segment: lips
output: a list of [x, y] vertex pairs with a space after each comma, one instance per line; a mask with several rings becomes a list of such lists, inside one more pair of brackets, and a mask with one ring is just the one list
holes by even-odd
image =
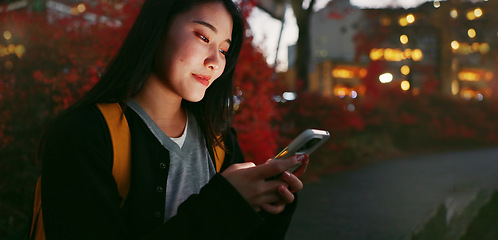
[[209, 81], [211, 77], [206, 75], [194, 74], [192, 74], [196, 80], [205, 86], [209, 86]]

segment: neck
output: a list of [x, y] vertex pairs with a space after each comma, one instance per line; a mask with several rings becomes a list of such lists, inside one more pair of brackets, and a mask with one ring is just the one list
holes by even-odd
[[182, 98], [172, 91], [155, 75], [151, 74], [144, 84], [142, 88], [133, 99], [143, 108], [152, 119], [163, 131], [168, 137], [177, 137], [182, 135], [186, 122], [186, 114], [181, 105]]

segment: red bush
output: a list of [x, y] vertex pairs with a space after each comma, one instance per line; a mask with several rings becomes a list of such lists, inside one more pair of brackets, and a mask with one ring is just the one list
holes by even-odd
[[272, 81], [273, 69], [268, 66], [264, 57], [252, 44], [250, 38], [244, 42], [235, 74], [236, 97], [241, 103], [237, 105], [237, 109], [234, 121], [234, 127], [237, 129], [239, 142], [246, 157], [246, 161], [251, 161], [257, 163], [262, 163], [276, 154], [277, 148], [276, 142], [277, 136], [277, 127], [271, 123], [277, 118], [276, 109], [276, 105], [272, 98], [275, 93], [274, 83]]

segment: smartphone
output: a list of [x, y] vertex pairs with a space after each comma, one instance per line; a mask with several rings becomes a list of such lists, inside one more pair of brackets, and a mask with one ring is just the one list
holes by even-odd
[[[299, 135], [285, 148], [278, 154], [273, 159], [279, 159], [286, 158], [292, 156], [296, 154], [304, 154], [309, 155], [325, 142], [329, 137], [330, 135], [328, 131], [316, 129], [307, 129]], [[301, 165], [301, 163], [287, 170], [294, 173]]]

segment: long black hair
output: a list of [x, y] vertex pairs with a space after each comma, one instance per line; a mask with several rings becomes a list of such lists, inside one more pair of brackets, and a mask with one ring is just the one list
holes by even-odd
[[212, 2], [222, 2], [232, 18], [233, 24], [231, 43], [226, 58], [226, 65], [223, 73], [206, 91], [204, 98], [198, 102], [190, 102], [183, 100], [182, 105], [194, 114], [205, 135], [208, 144], [212, 146], [220, 143], [229, 131], [233, 110], [233, 76], [236, 63], [242, 44], [244, 23], [239, 8], [230, 0], [146, 0], [136, 20], [117, 54], [107, 67], [98, 83], [81, 99], [65, 111], [66, 113], [77, 108], [93, 104], [107, 102], [118, 102], [125, 108], [128, 101], [139, 92], [153, 69], [154, 60], [163, 35], [167, 33], [170, 24], [178, 14], [188, 11], [197, 5]]

